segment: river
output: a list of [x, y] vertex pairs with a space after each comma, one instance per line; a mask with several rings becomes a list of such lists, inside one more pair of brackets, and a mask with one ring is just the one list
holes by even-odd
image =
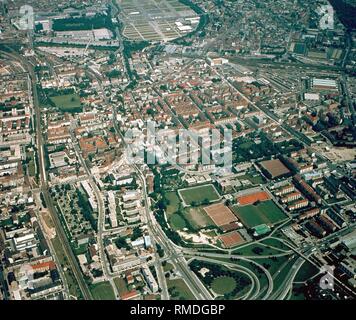
[[348, 29], [356, 30], [356, 2], [354, 1], [348, 0], [350, 1], [342, 0], [329, 0], [329, 1], [334, 8], [338, 17], [343, 24]]

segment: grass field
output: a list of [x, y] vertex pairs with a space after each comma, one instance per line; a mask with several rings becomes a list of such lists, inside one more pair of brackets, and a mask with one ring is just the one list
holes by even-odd
[[[244, 246], [233, 251], [234, 254], [245, 256], [257, 256], [274, 255], [279, 254], [282, 252], [272, 248], [268, 248], [265, 246], [261, 245], [257, 243], [254, 243], [250, 245]], [[259, 250], [260, 254], [256, 254], [257, 250]], [[253, 251], [256, 250], [256, 252]]]
[[56, 106], [58, 108], [62, 111], [72, 113], [81, 112], [82, 110], [80, 99], [78, 95], [74, 94], [69, 94], [65, 95], [62, 95], [58, 96], [50, 97], [50, 99]]
[[211, 285], [212, 289], [216, 294], [223, 295], [231, 293], [236, 287], [236, 282], [234, 278], [232, 277], [222, 276], [224, 277], [219, 277], [214, 279]]
[[283, 250], [284, 251], [289, 250], [291, 249], [280, 241], [276, 239], [265, 239], [260, 242], [266, 245], [279, 249]]
[[205, 227], [215, 226], [215, 225], [208, 215], [206, 213], [202, 207], [193, 207], [186, 209], [186, 217], [189, 221], [192, 227], [198, 230], [198, 229], [207, 228]]
[[301, 284], [294, 284], [293, 287], [292, 294], [290, 298], [290, 300], [306, 300], [305, 296], [304, 295], [301, 291], [302, 290], [304, 286]]
[[129, 287], [128, 289], [126, 282], [123, 278], [114, 278], [114, 282], [117, 288], [120, 295], [123, 294], [127, 293], [129, 291]]
[[109, 282], [105, 281], [106, 282], [103, 282], [90, 286], [90, 290], [95, 300], [115, 300], [115, 295], [113, 290]]
[[280, 268], [286, 263], [288, 262], [288, 257], [289, 259], [290, 255], [286, 256], [281, 256], [273, 258], [258, 258], [260, 259], [254, 258], [253, 260], [259, 264], [265, 267], [269, 272], [272, 276], [277, 273]]
[[297, 256], [293, 256], [290, 260], [288, 260], [280, 266], [279, 272], [278, 272], [273, 275], [272, 274], [274, 284], [274, 288], [273, 292], [274, 292], [279, 289], [278, 288], [286, 286], [285, 285], [285, 280], [288, 274], [290, 273], [291, 269], [296, 262], [297, 262], [298, 258]]
[[168, 280], [167, 283], [168, 289], [170, 293], [172, 301], [173, 300], [178, 300], [182, 299], [187, 300], [195, 300], [195, 298], [184, 281], [185, 280], [179, 279], [175, 279], [173, 280]]
[[272, 200], [268, 200], [270, 201], [265, 201], [255, 205], [237, 206], [233, 207], [233, 210], [238, 217], [245, 226], [249, 228], [252, 228], [262, 224], [273, 225], [284, 220], [286, 216], [277, 206]]
[[187, 227], [184, 219], [178, 214], [174, 213], [175, 214], [170, 215], [168, 220], [171, 227], [176, 230], [181, 230]]
[[88, 250], [88, 245], [86, 244], [82, 244], [84, 245], [81, 245], [77, 247], [72, 247], [73, 251], [75, 255], [85, 254]]
[[303, 282], [308, 280], [314, 276], [319, 273], [319, 269], [317, 268], [309, 262], [305, 262], [297, 274], [295, 278], [295, 281], [298, 282]]
[[164, 272], [169, 272], [173, 270], [174, 270], [174, 266], [170, 263], [167, 262], [163, 267]]
[[252, 173], [248, 173], [244, 175], [240, 176], [239, 175], [239, 180], [249, 180], [252, 184], [257, 185], [264, 183], [264, 178], [257, 172], [253, 174]]
[[166, 210], [167, 215], [170, 215], [178, 211], [179, 209], [179, 205], [181, 201], [178, 196], [176, 192], [168, 192], [164, 194], [165, 199], [169, 202], [169, 203]]
[[168, 202], [166, 212], [168, 221], [171, 227], [176, 230], [181, 230], [188, 227], [186, 222], [188, 221], [191, 228], [199, 230], [208, 226], [213, 226], [214, 224], [204, 211], [202, 207], [192, 207], [184, 209], [179, 205], [183, 202], [178, 196], [176, 192], [168, 192], [163, 195]]
[[210, 202], [212, 202], [220, 199], [220, 197], [214, 186], [210, 184], [211, 185], [204, 185], [202, 186], [185, 189], [180, 190], [178, 191], [180, 196], [185, 203], [186, 205], [199, 204], [200, 204], [207, 200]]

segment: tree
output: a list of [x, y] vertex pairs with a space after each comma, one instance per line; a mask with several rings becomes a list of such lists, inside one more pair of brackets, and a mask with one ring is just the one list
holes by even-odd
[[258, 255], [262, 253], [263, 251], [263, 249], [259, 247], [256, 247], [252, 249], [253, 252]]
[[[164, 256], [164, 251], [162, 247], [158, 244], [156, 244], [157, 250], [157, 252], [160, 258], [163, 258]], [[163, 262], [166, 263], [166, 262], [167, 261]]]
[[131, 241], [135, 241], [136, 240], [143, 235], [142, 234], [142, 233], [140, 228], [138, 227], [137, 227], [133, 229], [133, 233], [131, 237]]

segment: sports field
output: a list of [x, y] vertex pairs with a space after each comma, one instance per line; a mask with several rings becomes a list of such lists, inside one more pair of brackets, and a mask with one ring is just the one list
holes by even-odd
[[93, 285], [90, 286], [90, 290], [95, 300], [115, 300], [115, 295], [113, 290], [109, 282], [105, 281], [106, 282], [103, 282]]
[[219, 237], [219, 239], [225, 248], [231, 248], [241, 244], [245, 242], [244, 238], [240, 235], [240, 233], [236, 231], [232, 231], [232, 232], [224, 234]]
[[253, 204], [258, 201], [265, 201], [270, 199], [270, 197], [267, 192], [263, 191], [258, 191], [260, 192], [256, 192], [238, 197], [237, 199], [240, 205], [248, 205]]
[[179, 195], [182, 199], [186, 205], [198, 204], [202, 204], [203, 202], [207, 200], [210, 202], [216, 201], [220, 199], [220, 197], [217, 191], [214, 186], [210, 184], [211, 185], [207, 185], [196, 187], [194, 187], [186, 189], [182, 189], [178, 191]]
[[216, 225], [220, 227], [221, 226], [228, 225], [232, 223], [237, 221], [236, 217], [235, 216], [228, 207], [227, 208], [224, 204], [220, 203], [221, 204], [215, 204], [204, 208], [204, 209], [207, 214], [213, 221]]
[[286, 218], [286, 216], [277, 206], [272, 200], [268, 200], [270, 201], [266, 201], [256, 204], [258, 205], [234, 206], [233, 209], [234, 213], [237, 215], [240, 220], [246, 227], [251, 228], [262, 224], [273, 225], [280, 222]]

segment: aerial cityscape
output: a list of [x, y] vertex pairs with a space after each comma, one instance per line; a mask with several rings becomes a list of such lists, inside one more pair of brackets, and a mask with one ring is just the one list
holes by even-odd
[[246, 300], [355, 300], [356, 293], [356, 0], [347, 0], [0, 0], [0, 300], [202, 300], [207, 301]]

